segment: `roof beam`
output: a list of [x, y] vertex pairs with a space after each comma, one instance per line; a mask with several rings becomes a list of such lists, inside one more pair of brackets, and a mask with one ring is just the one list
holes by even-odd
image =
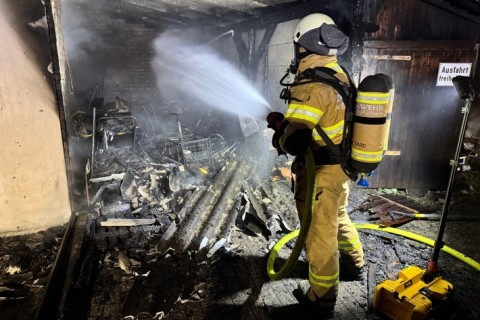
[[150, 9], [158, 12], [169, 13], [176, 16], [199, 19], [203, 18], [212, 20], [224, 21], [232, 23], [255, 15], [256, 6], [248, 6], [244, 5], [236, 7], [230, 3], [236, 4], [235, 0], [232, 2], [226, 1], [224, 5], [220, 5], [217, 3], [211, 1], [199, 0], [194, 1], [184, 0], [124, 0], [124, 2]]
[[480, 17], [469, 13], [465, 10], [457, 8], [454, 7], [441, 0], [421, 0], [424, 2], [432, 5], [436, 7], [445, 11], [447, 11], [467, 20], [468, 20], [477, 24], [480, 24]]
[[313, 4], [311, 3], [314, 1], [300, 0], [283, 4], [267, 7], [262, 9], [258, 16], [218, 28], [208, 28], [204, 31], [214, 34], [218, 34], [230, 30], [234, 30], [237, 32], [243, 32], [252, 29], [263, 29], [272, 24], [276, 24], [295, 19], [300, 18], [310, 13], [317, 12], [325, 7], [317, 3]]

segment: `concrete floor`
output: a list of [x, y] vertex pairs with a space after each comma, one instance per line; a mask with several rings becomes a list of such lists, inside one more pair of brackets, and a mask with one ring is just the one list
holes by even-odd
[[[149, 280], [132, 280], [140, 283], [135, 290], [129, 289], [129, 293], [125, 299], [139, 300], [128, 304], [129, 308], [123, 308], [122, 316], [140, 317], [147, 309], [152, 318], [157, 314], [157, 318], [174, 319], [241, 319], [245, 320], [264, 319], [317, 319], [315, 311], [298, 303], [294, 292], [300, 280], [307, 278], [308, 266], [302, 256], [292, 272], [286, 279], [278, 281], [270, 281], [266, 274], [266, 265], [269, 245], [274, 241], [261, 236], [257, 236], [247, 230], [234, 227], [230, 235], [229, 247], [233, 250], [219, 253], [207, 260], [189, 258], [188, 268], [185, 261], [177, 258], [175, 267], [168, 263], [160, 266], [152, 272], [182, 274], [177, 270], [186, 267], [188, 275], [178, 290], [167, 278], [155, 275]], [[396, 279], [398, 272], [408, 265], [416, 265], [424, 269], [432, 251], [430, 247], [392, 235], [367, 232], [360, 232], [361, 238], [365, 248], [366, 260], [376, 284], [384, 278]], [[480, 289], [477, 271], [454, 258], [442, 253], [439, 260], [440, 274], [454, 284], [455, 292], [448, 307], [448, 311], [440, 314], [436, 313], [432, 319], [478, 319], [479, 313], [478, 295], [472, 294]], [[339, 292], [334, 319], [385, 319], [369, 307], [374, 286], [369, 287], [367, 279], [368, 267], [363, 281], [340, 282]], [[437, 222], [413, 221], [401, 227], [435, 238]], [[170, 299], [173, 303], [145, 303], [145, 296], [152, 296], [152, 302], [160, 298], [146, 289], [153, 281], [157, 289], [161, 287], [168, 293], [165, 300]], [[350, 208], [354, 208], [369, 194], [378, 191], [352, 188]], [[458, 241], [451, 245], [462, 251], [476, 252], [468, 238], [466, 242]], [[459, 232], [458, 225], [466, 224], [461, 221], [450, 222], [446, 235], [448, 239]], [[469, 223], [469, 230], [474, 231], [480, 226], [478, 221]], [[279, 258], [280, 263], [290, 252], [286, 248]], [[112, 314], [104, 310], [104, 315], [102, 319], [106, 319]], [[176, 289], [177, 295], [171, 300], [171, 295]], [[356, 213], [352, 217], [361, 218], [362, 214]], [[193, 285], [200, 286], [202, 290], [196, 290]], [[98, 317], [91, 313], [89, 319]]]
[[[117, 238], [116, 248], [98, 250], [98, 246], [91, 243], [78, 278], [74, 279], [64, 312], [58, 319], [74, 320], [79, 319], [225, 319], [259, 320], [268, 319], [316, 319], [316, 312], [298, 303], [294, 293], [298, 282], [307, 277], [308, 266], [302, 255], [289, 276], [281, 281], [272, 281], [267, 277], [266, 268], [269, 246], [284, 234], [266, 237], [232, 224], [229, 233], [215, 225], [211, 227], [222, 232], [228, 240], [224, 247], [210, 258], [189, 246], [187, 250], [172, 250], [167, 253], [155, 250], [163, 234], [144, 233], [151, 236], [142, 248], [127, 248], [128, 239]], [[365, 275], [372, 275], [374, 285], [369, 285], [367, 280], [348, 282], [341, 280], [334, 319], [383, 319], [369, 308], [374, 286], [384, 279], [395, 279], [400, 271], [407, 266], [414, 265], [424, 269], [432, 251], [431, 247], [398, 236], [371, 231], [361, 231], [360, 236], [364, 247], [367, 264]], [[464, 263], [442, 252], [439, 259], [440, 275], [453, 284], [454, 293], [446, 311], [435, 315], [431, 319], [480, 319], [480, 304], [478, 293], [480, 289], [479, 271]], [[477, 215], [480, 201], [480, 192], [455, 194], [444, 239], [448, 245], [479, 262], [480, 256], [478, 246], [480, 222]], [[364, 220], [368, 214], [354, 210], [371, 194], [377, 194], [379, 190], [360, 189], [352, 186], [349, 201], [352, 220]], [[398, 228], [418, 233], [435, 240], [438, 225], [438, 221], [412, 221]], [[21, 316], [28, 300], [11, 300], [4, 302], [0, 301], [0, 306], [9, 306], [11, 313], [1, 314], [8, 309], [0, 309], [0, 315], [17, 314], [17, 319], [28, 319]], [[119, 253], [122, 249], [131, 260], [134, 272], [127, 273], [120, 266]], [[6, 268], [15, 260], [15, 252], [3, 252]], [[280, 253], [278, 258], [280, 265], [291, 252], [286, 246]], [[193, 232], [192, 225], [188, 220], [193, 216], [185, 215], [186, 223], [177, 223]], [[3, 239], [2, 247], [8, 247], [9, 239]], [[4, 271], [1, 276], [5, 284], [8, 279]], [[211, 205], [215, 200], [208, 198], [204, 202]], [[225, 220], [218, 219], [217, 224], [226, 224]], [[22, 239], [14, 238], [14, 243], [21, 243]], [[38, 275], [34, 273], [31, 281], [34, 286], [34, 280]], [[428, 204], [423, 197], [418, 200]], [[217, 193], [204, 194], [209, 197]], [[41, 267], [35, 269], [48, 270]]]

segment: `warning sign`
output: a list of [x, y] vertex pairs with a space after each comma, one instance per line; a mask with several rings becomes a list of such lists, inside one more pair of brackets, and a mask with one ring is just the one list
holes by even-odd
[[453, 86], [452, 80], [454, 77], [459, 75], [464, 76], [470, 76], [471, 69], [472, 63], [440, 63], [438, 73], [437, 79], [436, 86]]

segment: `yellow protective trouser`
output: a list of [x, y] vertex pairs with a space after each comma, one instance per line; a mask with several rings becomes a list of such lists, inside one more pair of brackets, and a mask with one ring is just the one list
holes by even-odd
[[[340, 165], [326, 165], [317, 167], [315, 181], [316, 185], [315, 204], [310, 228], [306, 240], [307, 257], [309, 264], [309, 277], [310, 285], [317, 298], [317, 303], [327, 307], [335, 305], [338, 290], [339, 274], [339, 259], [338, 250], [342, 250], [351, 257], [357, 267], [362, 267], [364, 263], [364, 254], [357, 230], [353, 225], [347, 213], [347, 205], [349, 190], [349, 179], [343, 171]], [[304, 207], [306, 196], [306, 169], [294, 170], [295, 176], [295, 198], [300, 220], [304, 211]]]

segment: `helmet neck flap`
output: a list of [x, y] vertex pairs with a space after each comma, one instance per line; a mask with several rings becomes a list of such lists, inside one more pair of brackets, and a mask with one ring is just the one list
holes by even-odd
[[303, 47], [307, 50], [320, 55], [340, 55], [344, 53], [348, 46], [348, 37], [338, 28], [333, 20], [327, 15], [319, 13], [315, 13], [306, 16], [300, 20], [295, 29], [293, 36], [293, 42]]

